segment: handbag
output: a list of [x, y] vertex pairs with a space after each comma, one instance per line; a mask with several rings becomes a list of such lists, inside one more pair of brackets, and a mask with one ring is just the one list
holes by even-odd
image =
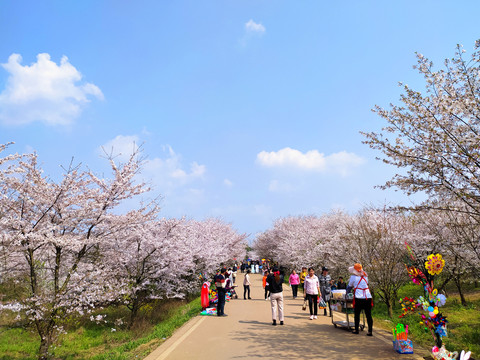
[[302, 306], [302, 310], [304, 310], [305, 312], [307, 305], [307, 301], [305, 298], [303, 305]]
[[323, 299], [324, 298], [319, 298], [318, 303], [319, 308], [322, 309], [324, 309], [328, 306], [327, 305]]

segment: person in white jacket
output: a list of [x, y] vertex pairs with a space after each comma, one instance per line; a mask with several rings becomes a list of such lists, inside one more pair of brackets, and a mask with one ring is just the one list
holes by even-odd
[[245, 301], [247, 298], [246, 296], [248, 291], [248, 299], [251, 299], [250, 294], [250, 275], [248, 275], [252, 272], [249, 270], [247, 270], [247, 272], [244, 278], [243, 284], [244, 288], [244, 297]]
[[357, 263], [348, 269], [351, 275], [348, 285], [348, 287], [353, 289], [354, 299], [354, 314], [355, 328], [354, 335], [359, 333], [360, 314], [363, 309], [367, 320], [368, 329], [367, 336], [372, 336], [373, 320], [371, 312], [373, 305], [373, 301], [368, 282], [368, 275], [363, 269], [362, 264]]

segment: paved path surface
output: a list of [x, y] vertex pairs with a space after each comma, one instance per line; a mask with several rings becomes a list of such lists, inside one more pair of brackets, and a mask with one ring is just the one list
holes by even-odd
[[[285, 326], [271, 326], [271, 302], [263, 300], [262, 275], [256, 274], [251, 275], [252, 283], [252, 300], [243, 300], [243, 273], [237, 279], [239, 299], [234, 299], [226, 303], [225, 310], [229, 317], [198, 316], [192, 319], [146, 358], [145, 360], [185, 360], [189, 359], [208, 360], [239, 359], [349, 359], [353, 360], [380, 359], [401, 359], [405, 360], [422, 359], [427, 354], [402, 355], [395, 353], [392, 348], [391, 335], [374, 327], [374, 337], [366, 337], [366, 330], [357, 335], [340, 328], [334, 328], [329, 317], [319, 316], [317, 320], [309, 320], [308, 311], [301, 311], [303, 300], [300, 290], [300, 297], [293, 301], [289, 286], [284, 286]], [[339, 313], [333, 312], [341, 321], [344, 317]]]

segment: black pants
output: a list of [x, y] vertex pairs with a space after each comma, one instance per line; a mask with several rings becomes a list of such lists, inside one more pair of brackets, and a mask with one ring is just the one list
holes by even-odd
[[362, 310], [366, 311], [365, 312], [365, 315], [367, 319], [368, 331], [370, 333], [372, 332], [373, 324], [372, 314], [371, 313], [372, 305], [371, 303], [372, 299], [367, 299], [355, 298], [354, 316], [355, 326], [355, 331], [359, 331], [360, 315]]
[[246, 299], [246, 296], [248, 290], [248, 297], [250, 300], [250, 285], [244, 285], [244, 299]]
[[225, 300], [226, 294], [226, 290], [222, 288], [218, 288], [220, 289], [217, 289], [218, 300], [217, 307], [217, 315], [220, 316], [224, 314]]
[[297, 297], [298, 289], [298, 285], [292, 285], [291, 284], [292, 288], [293, 297]]
[[265, 299], [267, 299], [270, 295], [269, 291], [267, 287], [265, 287]]
[[318, 295], [315, 295], [307, 294], [306, 297], [308, 301], [309, 305], [310, 315], [314, 315], [316, 316], [318, 312]]

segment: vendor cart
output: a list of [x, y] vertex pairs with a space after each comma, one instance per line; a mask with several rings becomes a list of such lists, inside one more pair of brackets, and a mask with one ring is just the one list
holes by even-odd
[[[345, 320], [335, 320], [334, 312], [332, 314], [332, 324], [336, 327], [334, 328], [340, 327], [345, 328], [352, 331], [355, 329], [354, 318], [353, 299], [345, 298], [341, 299], [331, 299], [331, 311], [341, 313], [345, 316]], [[365, 315], [362, 311], [362, 315], [359, 327], [360, 330], [363, 331], [365, 327]]]

